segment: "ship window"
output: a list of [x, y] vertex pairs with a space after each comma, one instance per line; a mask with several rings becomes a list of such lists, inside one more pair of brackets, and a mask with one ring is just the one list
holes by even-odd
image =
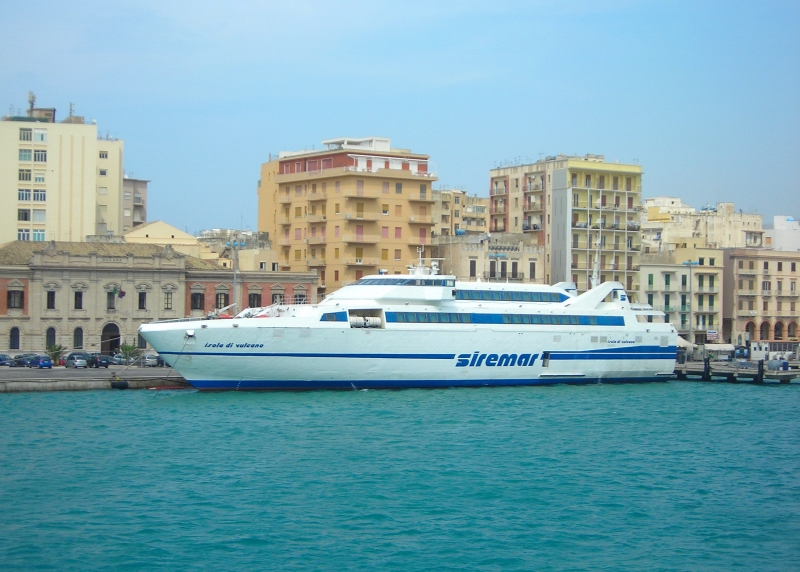
[[492, 299], [495, 301], [502, 301], [503, 297], [503, 292], [495, 291], [496, 292], [492, 292]]
[[481, 292], [476, 290], [472, 290], [474, 291], [471, 291], [471, 299], [474, 300], [480, 300], [481, 298]]
[[521, 293], [519, 292], [512, 292], [512, 300], [515, 301], [521, 301], [522, 299]]
[[560, 323], [563, 325], [569, 325], [570, 322], [569, 317], [570, 316], [560, 316]]
[[511, 316], [507, 314], [506, 314], [502, 316], [502, 319], [503, 323], [507, 324], [511, 323]]
[[460, 317], [460, 321], [464, 323], [470, 323], [471, 321], [471, 315], [469, 314], [461, 314]]
[[540, 293], [536, 292], [533, 292], [532, 294], [531, 292], [531, 300], [534, 302], [541, 302]]
[[428, 315], [428, 321], [433, 323], [437, 323], [439, 321], [438, 318], [439, 315], [436, 313], [432, 313]]
[[428, 321], [428, 317], [427, 313], [425, 313], [419, 312], [421, 313], [417, 313], [417, 321], [420, 322], [427, 323]]
[[593, 316], [590, 316], [589, 319], [589, 324], [592, 325], [597, 325], [597, 318]]
[[512, 315], [512, 323], [516, 324], [520, 324], [521, 322], [521, 316], [517, 314], [513, 314], [515, 315]]
[[522, 300], [526, 302], [530, 302], [532, 300], [530, 292], [523, 292], [522, 295]]
[[522, 315], [521, 320], [523, 324], [531, 324], [531, 316], [529, 315]]
[[449, 318], [449, 314], [445, 313], [441, 313], [440, 315], [439, 313], [439, 322], [442, 323], [447, 323], [450, 321]]
[[576, 316], [569, 316], [569, 323], [572, 325], [577, 325], [578, 323], [578, 317]]
[[492, 299], [492, 292], [490, 291], [482, 291], [481, 294], [482, 300], [487, 300], [487, 301]]
[[541, 316], [537, 315], [533, 315], [532, 318], [532, 323], [534, 324], [538, 324], [542, 323]]
[[407, 316], [407, 321], [410, 322], [417, 322], [416, 313], [412, 312], [409, 312], [406, 316]]

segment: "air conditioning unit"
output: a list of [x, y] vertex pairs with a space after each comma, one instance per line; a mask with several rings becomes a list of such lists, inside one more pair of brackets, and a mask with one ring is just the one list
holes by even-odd
[[346, 212], [344, 216], [345, 220], [349, 220], [351, 218], [351, 214]]
[[415, 221], [415, 217], [411, 216], [410, 218], [410, 222], [414, 222]]

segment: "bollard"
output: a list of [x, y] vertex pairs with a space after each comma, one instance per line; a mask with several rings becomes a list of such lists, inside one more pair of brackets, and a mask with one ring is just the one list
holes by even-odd
[[763, 360], [759, 360], [758, 364], [757, 375], [755, 381], [758, 383], [763, 383], [764, 375], [764, 362]]
[[711, 381], [711, 373], [710, 358], [705, 356], [704, 361], [702, 380], [705, 381]]

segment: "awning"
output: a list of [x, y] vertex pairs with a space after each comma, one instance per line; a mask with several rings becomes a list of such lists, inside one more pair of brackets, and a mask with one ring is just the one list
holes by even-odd
[[683, 338], [679, 336], [678, 336], [677, 340], [677, 344], [679, 347], [688, 348], [692, 348], [695, 346], [694, 345]]
[[707, 343], [704, 347], [706, 351], [729, 352], [735, 352], [735, 347], [731, 344], [721, 344]]

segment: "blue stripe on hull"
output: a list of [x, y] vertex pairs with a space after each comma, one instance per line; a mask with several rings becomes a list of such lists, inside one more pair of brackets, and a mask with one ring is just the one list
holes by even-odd
[[194, 380], [189, 382], [197, 389], [203, 391], [224, 391], [229, 390], [254, 391], [282, 390], [287, 391], [334, 390], [393, 389], [426, 389], [494, 387], [535, 386], [565, 384], [626, 383], [639, 383], [662, 382], [668, 380], [666, 376], [659, 377], [603, 378], [569, 377], [521, 379], [511, 380], [486, 379], [470, 380], [329, 380], [289, 381], [267, 380]]

